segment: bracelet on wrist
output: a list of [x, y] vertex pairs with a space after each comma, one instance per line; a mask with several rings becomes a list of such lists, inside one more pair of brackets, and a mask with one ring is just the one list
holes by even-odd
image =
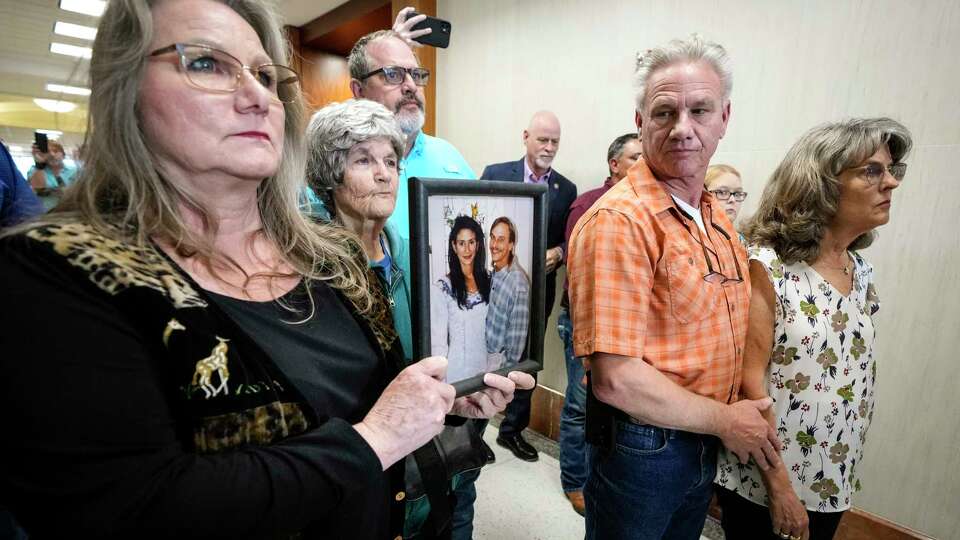
[[35, 162], [35, 168], [41, 170], [45, 169], [48, 166], [46, 165], [48, 164], [44, 163]]

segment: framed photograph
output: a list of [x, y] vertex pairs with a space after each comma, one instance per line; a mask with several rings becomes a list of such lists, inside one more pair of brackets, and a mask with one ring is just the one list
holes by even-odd
[[458, 397], [483, 389], [483, 375], [489, 372], [505, 375], [511, 371], [535, 372], [542, 369], [544, 328], [546, 225], [546, 186], [494, 181], [459, 181], [442, 179], [412, 178], [410, 189], [414, 342], [414, 358], [438, 355], [448, 358], [447, 382], [454, 384]]

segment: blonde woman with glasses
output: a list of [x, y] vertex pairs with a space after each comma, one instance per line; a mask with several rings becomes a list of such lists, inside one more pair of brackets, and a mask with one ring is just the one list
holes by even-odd
[[730, 165], [719, 164], [708, 167], [705, 177], [705, 189], [721, 202], [723, 210], [731, 222], [735, 222], [738, 216], [743, 202], [747, 197], [747, 192], [743, 190], [742, 180], [739, 171]]
[[873, 243], [874, 229], [889, 222], [892, 199], [907, 170], [903, 160], [911, 148], [911, 135], [902, 124], [887, 118], [850, 119], [811, 129], [790, 149], [765, 188], [756, 214], [747, 223], [752, 288], [741, 392], [741, 399], [774, 398], [774, 405], [764, 413], [782, 442], [781, 463], [763, 471], [752, 462], [741, 465], [734, 454], [723, 449], [719, 454], [717, 495], [723, 512], [722, 524], [728, 540], [751, 539], [831, 540], [860, 483], [857, 475], [875, 405], [874, 316], [880, 307], [872, 267], [858, 252]]
[[30, 536], [58, 538], [384, 538], [399, 535], [403, 525], [403, 458], [439, 433], [450, 414], [490, 417], [512, 398], [515, 381], [501, 377], [488, 381], [495, 389], [469, 402], [443, 382], [447, 360], [434, 356], [406, 367], [390, 360], [399, 343], [382, 289], [373, 285], [361, 243], [341, 228], [311, 223], [297, 209], [304, 188], [303, 113], [297, 72], [286, 66], [285, 40], [276, 16], [258, 0], [112, 0], [101, 18], [90, 64], [91, 94], [85, 168], [56, 210], [0, 238], [0, 281], [17, 286], [0, 288], [0, 404], [9, 411], [1, 453], [0, 504], [10, 507]]

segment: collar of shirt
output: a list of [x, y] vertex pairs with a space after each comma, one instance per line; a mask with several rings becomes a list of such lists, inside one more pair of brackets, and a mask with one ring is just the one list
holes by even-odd
[[419, 131], [414, 141], [414, 143], [410, 151], [401, 161], [401, 166], [409, 159], [419, 156], [423, 153], [424, 143], [424, 135], [422, 131]]
[[541, 176], [537, 178], [529, 165], [527, 157], [524, 157], [524, 183], [543, 184], [547, 182], [553, 169], [549, 169]]
[[[670, 210], [686, 225], [687, 221], [683, 219], [681, 213], [670, 194], [656, 178], [645, 162], [641, 158], [622, 181], [628, 181], [631, 187], [638, 198], [648, 201], [655, 214]], [[720, 223], [718, 216], [714, 215], [715, 210], [712, 204], [713, 199], [707, 190], [702, 190], [700, 202], [701, 208], [705, 208], [705, 214], [709, 216], [712, 223]], [[721, 211], [716, 208], [716, 212]]]
[[616, 184], [617, 180], [614, 180], [612, 176], [608, 176], [604, 182], [603, 187], [607, 188], [608, 189], [612, 187]]

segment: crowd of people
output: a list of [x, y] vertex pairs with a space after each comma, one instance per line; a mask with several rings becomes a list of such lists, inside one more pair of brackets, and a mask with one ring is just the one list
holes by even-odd
[[[524, 461], [536, 461], [539, 453], [525, 438], [535, 377], [523, 372], [484, 375], [485, 390], [458, 398], [449, 382], [521, 361], [528, 338], [530, 276], [516, 258], [517, 225], [500, 216], [486, 229], [469, 216], [456, 216], [450, 227], [444, 275], [431, 290], [431, 314], [444, 319], [430, 358], [413, 358], [409, 177], [474, 179], [473, 171], [452, 143], [423, 133], [428, 73], [414, 52], [419, 16], [360, 38], [348, 57], [354, 99], [328, 105], [309, 117], [276, 14], [257, 0], [139, 0], [109, 3], [100, 23], [90, 62], [90, 117], [82, 172], [67, 169], [55, 140], [24, 179], [4, 148], [0, 162], [0, 280], [18, 285], [0, 290], [1, 400], [12, 411], [0, 453], [0, 503], [10, 509], [10, 530], [40, 538], [472, 538], [476, 480], [494, 455], [481, 439], [490, 417], [503, 412], [496, 442]], [[550, 111], [537, 111], [522, 134], [524, 157], [485, 167], [479, 179], [543, 184], [547, 197], [544, 321], [554, 309], [557, 269], [567, 266], [558, 319], [568, 381], [560, 428], [561, 485], [575, 510], [585, 515], [587, 539], [699, 539], [711, 498], [716, 493], [727, 539], [831, 539], [860, 484], [857, 471], [874, 408], [874, 315], [880, 307], [871, 265], [859, 253], [889, 219], [892, 193], [904, 179], [912, 135], [890, 118], [847, 119], [816, 126], [798, 140], [770, 176], [755, 213], [735, 228], [746, 193], [736, 167], [710, 163], [731, 119], [732, 75], [724, 47], [695, 35], [647, 50], [636, 64], [636, 131], [615, 137], [606, 154], [609, 175], [601, 187], [583, 193], [552, 166], [561, 140], [560, 120]], [[57, 190], [56, 204], [46, 214], [34, 191]]]

